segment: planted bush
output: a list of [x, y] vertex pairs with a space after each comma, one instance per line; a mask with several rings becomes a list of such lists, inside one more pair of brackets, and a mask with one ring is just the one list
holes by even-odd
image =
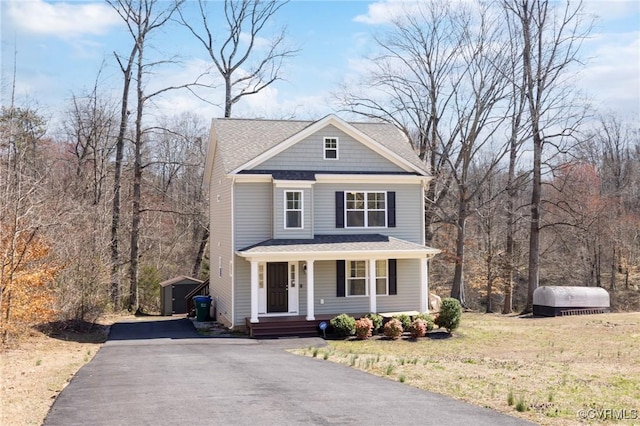
[[434, 323], [450, 332], [458, 328], [461, 319], [462, 309], [459, 300], [452, 298], [444, 298], [442, 301], [440, 312]]
[[376, 313], [370, 312], [372, 313], [368, 313], [365, 317], [371, 320], [373, 325], [373, 332], [377, 333], [378, 332], [379, 332], [383, 322], [383, 317], [380, 315]]
[[409, 329], [411, 336], [414, 339], [425, 336], [427, 331], [427, 322], [423, 319], [418, 318], [413, 321], [410, 326]]
[[330, 323], [337, 335], [341, 337], [346, 337], [355, 334], [356, 328], [356, 319], [346, 314], [341, 314], [337, 316], [330, 320]]
[[400, 314], [393, 317], [393, 318], [397, 319], [401, 322], [403, 329], [408, 329], [411, 325], [411, 319], [408, 315], [404, 314]]
[[402, 336], [403, 330], [402, 323], [397, 318], [393, 318], [384, 325], [383, 330], [384, 335], [392, 339], [397, 339]]
[[432, 316], [428, 314], [422, 313], [413, 317], [414, 321], [417, 319], [419, 319], [426, 321], [427, 331], [432, 331], [434, 328], [434, 320]]
[[356, 320], [355, 325], [355, 332], [358, 339], [363, 340], [367, 339], [372, 336], [373, 322], [368, 318], [364, 317]]

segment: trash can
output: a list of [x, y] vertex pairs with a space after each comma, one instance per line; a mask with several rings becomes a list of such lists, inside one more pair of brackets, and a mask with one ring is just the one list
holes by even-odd
[[209, 316], [209, 312], [211, 304], [211, 296], [194, 296], [193, 299], [195, 304], [196, 310], [196, 317], [197, 321], [202, 322], [206, 321]]

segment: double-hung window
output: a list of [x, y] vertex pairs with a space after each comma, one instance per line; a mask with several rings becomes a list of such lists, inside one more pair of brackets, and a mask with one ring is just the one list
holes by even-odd
[[285, 229], [303, 229], [303, 191], [285, 191], [285, 204], [284, 208], [285, 224]]
[[346, 227], [387, 227], [387, 211], [386, 192], [351, 191], [345, 193], [346, 201], [345, 205], [346, 207]]
[[375, 277], [369, 277], [368, 261], [364, 260], [346, 261], [346, 281], [345, 279], [346, 290], [345, 294], [348, 296], [369, 296], [369, 280], [374, 278], [376, 285], [376, 295], [389, 295], [389, 282], [388, 275], [387, 260], [376, 260]]
[[324, 160], [338, 160], [338, 137], [325, 137], [323, 141], [324, 143]]
[[346, 288], [346, 296], [365, 296], [368, 294], [367, 287], [367, 262], [363, 260], [361, 261], [347, 261]]

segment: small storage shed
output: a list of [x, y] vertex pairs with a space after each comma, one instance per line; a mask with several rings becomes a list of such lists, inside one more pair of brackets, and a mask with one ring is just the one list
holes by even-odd
[[197, 287], [201, 285], [203, 281], [193, 278], [184, 276], [180, 276], [160, 283], [161, 291], [161, 315], [185, 314], [189, 311], [185, 297]]
[[534, 291], [533, 298], [533, 314], [537, 316], [556, 316], [569, 315], [592, 314], [609, 312], [610, 308], [610, 298], [608, 292], [604, 289], [600, 287], [556, 286], [541, 286]]

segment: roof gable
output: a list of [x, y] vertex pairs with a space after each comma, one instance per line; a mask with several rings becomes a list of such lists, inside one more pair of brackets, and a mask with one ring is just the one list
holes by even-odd
[[329, 115], [318, 121], [225, 119], [213, 119], [210, 150], [215, 147], [216, 152], [208, 152], [207, 164], [212, 164], [214, 155], [221, 155], [225, 173], [234, 174], [256, 167], [294, 145], [329, 126], [334, 126], [341, 131], [404, 170], [424, 175], [428, 174], [424, 164], [418, 157], [402, 133], [391, 124], [381, 123], [348, 123], [334, 115]]

